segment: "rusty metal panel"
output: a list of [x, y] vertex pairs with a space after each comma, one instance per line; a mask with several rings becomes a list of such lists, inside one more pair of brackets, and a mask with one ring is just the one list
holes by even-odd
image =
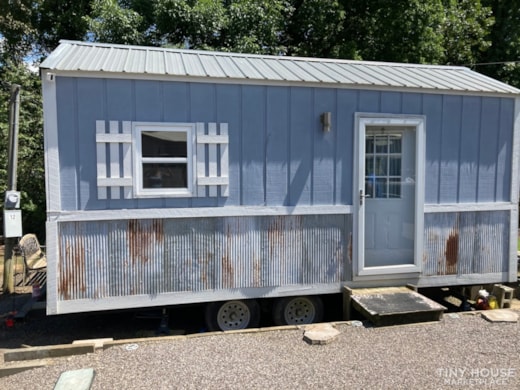
[[168, 292], [204, 291], [240, 288], [267, 288], [303, 284], [326, 283], [338, 283], [350, 277], [349, 248], [352, 229], [352, 218], [348, 215], [298, 215], [294, 216], [228, 217], [163, 219], [106, 221], [65, 222], [60, 224], [59, 285], [59, 300], [94, 299], [138, 295], [155, 295]]
[[506, 272], [508, 268], [509, 248], [509, 211], [484, 211], [482, 212], [433, 213], [425, 214], [424, 253], [423, 274], [427, 276], [481, 274]]

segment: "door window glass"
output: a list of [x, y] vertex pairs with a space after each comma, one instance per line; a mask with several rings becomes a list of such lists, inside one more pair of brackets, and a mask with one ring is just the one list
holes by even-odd
[[365, 156], [365, 194], [370, 198], [401, 198], [401, 174], [402, 152], [402, 136], [399, 134], [367, 134]]

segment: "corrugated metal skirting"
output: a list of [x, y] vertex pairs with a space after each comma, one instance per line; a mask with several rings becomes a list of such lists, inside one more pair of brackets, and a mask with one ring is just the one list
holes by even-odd
[[481, 212], [439, 213], [425, 214], [424, 254], [423, 271], [423, 276], [481, 274], [507, 272], [509, 260], [509, 211], [485, 211]]
[[167, 292], [197, 291], [255, 287], [274, 287], [299, 284], [326, 283], [337, 283], [345, 279], [346, 264], [351, 233], [352, 219], [350, 215], [306, 215], [300, 216], [232, 217], [72, 222], [59, 223], [60, 251], [58, 269], [58, 292], [60, 300], [92, 299], [143, 294], [154, 295]]

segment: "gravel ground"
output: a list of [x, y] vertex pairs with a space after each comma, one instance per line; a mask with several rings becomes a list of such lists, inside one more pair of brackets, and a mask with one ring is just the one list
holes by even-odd
[[376, 328], [366, 323], [362, 326], [354, 326], [343, 323], [335, 324], [341, 334], [328, 345], [310, 345], [303, 340], [303, 329], [282, 330], [278, 329], [248, 333], [214, 333], [158, 339], [135, 343], [131, 341], [92, 354], [53, 359], [48, 367], [35, 369], [0, 379], [1, 389], [52, 389], [63, 371], [93, 367], [95, 374], [92, 389], [352, 389], [454, 389], [477, 388], [520, 389], [520, 323], [491, 323], [476, 315], [447, 315], [439, 322]]

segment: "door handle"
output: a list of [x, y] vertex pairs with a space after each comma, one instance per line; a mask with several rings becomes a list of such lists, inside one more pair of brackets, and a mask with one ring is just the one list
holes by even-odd
[[361, 189], [359, 192], [360, 206], [364, 205], [363, 204], [363, 199], [365, 198], [369, 198], [372, 197], [368, 194], [369, 195], [365, 195], [363, 190]]

